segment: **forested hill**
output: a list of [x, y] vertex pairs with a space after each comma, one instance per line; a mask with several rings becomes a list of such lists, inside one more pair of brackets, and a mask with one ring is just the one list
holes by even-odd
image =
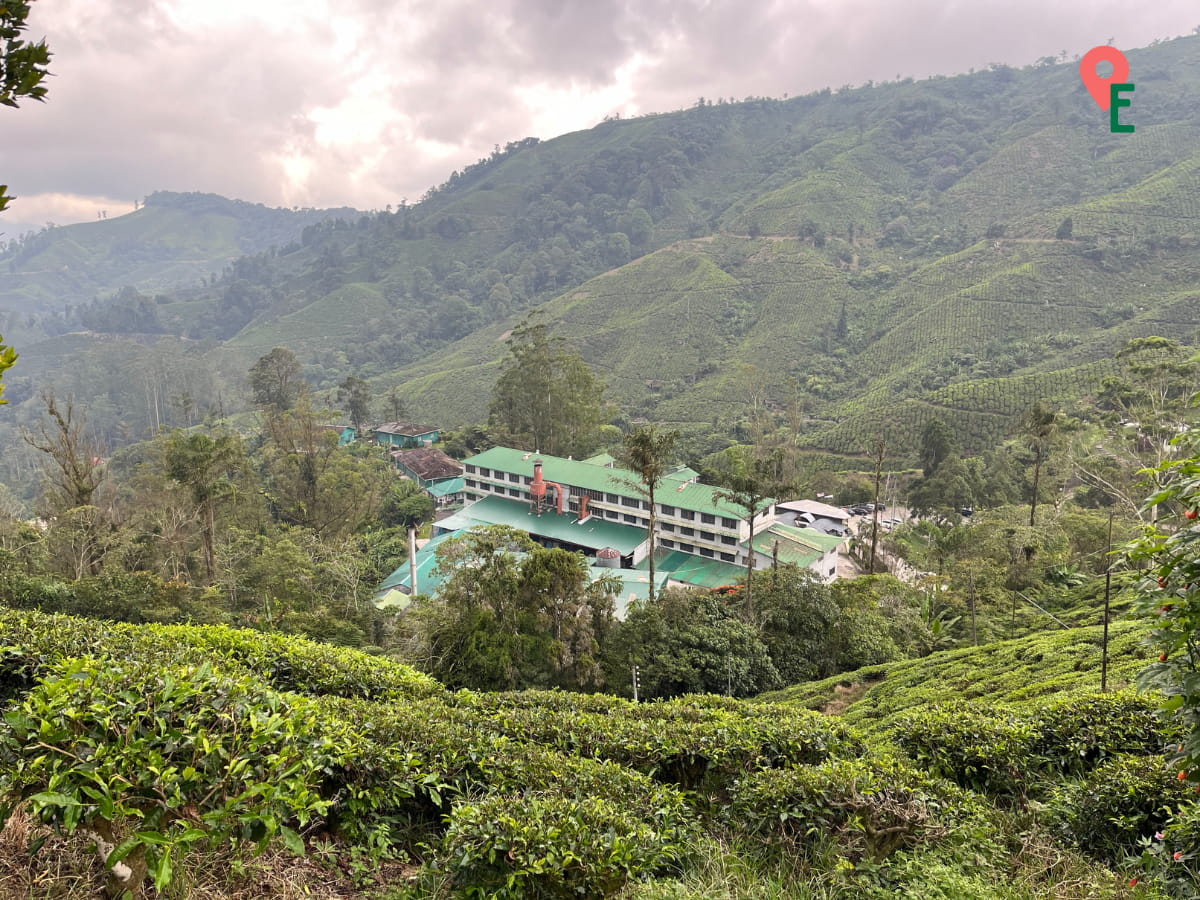
[[[239, 379], [255, 358], [282, 344], [299, 353], [316, 388], [330, 388], [349, 373], [372, 379], [377, 391], [401, 384], [411, 413], [452, 426], [482, 419], [507, 330], [533, 307], [602, 374], [626, 418], [642, 416], [698, 428], [730, 428], [754, 413], [802, 410], [804, 443], [818, 450], [854, 455], [880, 429], [902, 450], [933, 413], [952, 423], [966, 449], [980, 449], [1001, 438], [1036, 397], [1069, 405], [1090, 394], [1121, 344], [1134, 336], [1162, 333], [1194, 345], [1200, 321], [1200, 242], [1196, 234], [1200, 164], [1200, 36], [1128, 51], [1135, 103], [1121, 113], [1137, 132], [1116, 135], [1080, 83], [1077, 61], [1048, 59], [1021, 69], [996, 66], [967, 75], [840, 89], [787, 99], [700, 100], [689, 111], [612, 121], [550, 141], [516, 141], [454, 176], [416, 205], [307, 228], [298, 246], [242, 258], [214, 284], [155, 306], [159, 329], [187, 338], [198, 365]], [[88, 390], [77, 373], [89, 355], [117, 353], [112, 334], [69, 334], [22, 350], [27, 369], [53, 379], [69, 344], [74, 389]], [[106, 383], [106, 430], [144, 428], [145, 390]]]
[[210, 194], [159, 191], [150, 195], [136, 212], [81, 224], [47, 228], [40, 232], [13, 238], [0, 253], [0, 311], [33, 312], [56, 311], [67, 305], [88, 302], [128, 286], [146, 294], [197, 284], [239, 257], [298, 240], [304, 227], [334, 216], [353, 218], [360, 214], [353, 209], [303, 210], [276, 209]]

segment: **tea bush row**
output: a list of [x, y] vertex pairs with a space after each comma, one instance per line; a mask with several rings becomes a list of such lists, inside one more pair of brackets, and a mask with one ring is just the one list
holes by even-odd
[[957, 824], [982, 814], [983, 808], [978, 801], [950, 782], [933, 776], [892, 755], [872, 754], [858, 759], [832, 759], [814, 766], [762, 771], [746, 776], [735, 784], [728, 814], [731, 823], [742, 826], [794, 850], [803, 851], [807, 844], [833, 838], [843, 854], [854, 860], [866, 858], [878, 864], [899, 849], [932, 844], [946, 836]]
[[1111, 864], [1120, 864], [1127, 856], [1136, 851], [1139, 840], [1162, 831], [1175, 811], [1193, 805], [1195, 794], [1192, 785], [1178, 780], [1175, 769], [1159, 756], [1116, 756], [1101, 763], [1086, 778], [1060, 786], [1052, 794], [1048, 803], [1052, 819], [1069, 839], [1086, 852]]
[[751, 770], [819, 762], [833, 755], [858, 755], [864, 748], [856, 734], [844, 724], [812, 712], [791, 707], [698, 705], [687, 699], [612, 707], [608, 712], [578, 712], [565, 708], [541, 708], [533, 705], [497, 706], [480, 724], [516, 740], [532, 741], [573, 754], [612, 761], [688, 790], [723, 793], [735, 777]]
[[221, 626], [137, 625], [0, 608], [0, 699], [11, 698], [28, 689], [38, 675], [55, 662], [69, 657], [105, 654], [165, 664], [183, 662], [195, 665], [216, 661], [261, 676], [274, 688], [311, 695], [329, 694], [377, 699], [402, 699], [445, 695], [444, 689], [437, 681], [404, 665], [355, 650], [323, 644], [303, 638]]
[[1117, 694], [1072, 696], [1020, 710], [996, 710], [969, 703], [942, 704], [899, 719], [892, 732], [897, 743], [922, 765], [969, 788], [1003, 797], [1023, 799], [1038, 777], [1075, 777], [1089, 772], [1097, 763], [1119, 754], [1156, 754], [1175, 739], [1176, 731], [1161, 720], [1152, 698], [1127, 692]]

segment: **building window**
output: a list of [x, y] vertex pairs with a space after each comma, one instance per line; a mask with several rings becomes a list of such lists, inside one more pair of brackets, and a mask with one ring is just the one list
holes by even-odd
[[721, 523], [723, 527], [733, 529], [731, 528], [736, 528], [738, 524], [737, 520], [731, 518], [725, 517], [721, 517]]
[[726, 535], [721, 535], [721, 541], [726, 544], [730, 545], [734, 545], [736, 542], [736, 538], [732, 536]]
[[711, 532], [705, 531], [701, 531], [700, 534], [701, 538], [710, 541], [715, 541], [716, 539], [715, 534]]
[[701, 547], [699, 552], [703, 556], [711, 558], [715, 556], [714, 550], [705, 547]]
[[690, 544], [681, 542], [678, 546], [680, 550], [690, 553], [695, 553], [695, 547]]
[[705, 514], [701, 513], [701, 523], [710, 525], [715, 524], [716, 520], [715, 516], [711, 514]]
[[617, 519], [619, 515], [616, 511], [610, 510], [603, 511], [603, 516], [608, 519]]
[[695, 520], [695, 512], [685, 509], [680, 511], [680, 517], [686, 520]]
[[694, 528], [684, 526], [679, 529], [681, 533], [686, 536], [694, 536], [696, 532]]
[[631, 514], [624, 514], [622, 517], [624, 522], [632, 524], [636, 524], [638, 520], [637, 517]]
[[480, 467], [479, 470], [479, 474], [484, 477], [490, 477], [490, 471], [488, 468]]
[[465, 485], [469, 488], [473, 488], [477, 487], [477, 482], [473, 479], [465, 479]]
[[720, 555], [721, 560], [732, 563], [736, 560], [734, 554], [729, 553], [725, 552], [721, 552]]
[[508, 480], [512, 483], [520, 483], [520, 477], [518, 474], [514, 474], [510, 473], [508, 476]]
[[508, 494], [513, 497], [518, 497], [522, 494], [518, 489], [514, 488], [508, 488]]
[[676, 513], [676, 508], [672, 506], [666, 505], [660, 505], [660, 510], [661, 514], [674, 516]]
[[615, 504], [619, 502], [618, 495], [611, 493], [607, 493], [603, 496], [606, 502]]
[[525, 485], [530, 485], [532, 482], [532, 478], [529, 476], [522, 476], [522, 483]]
[[660, 526], [663, 531], [670, 532], [675, 532], [675, 526], [670, 523], [665, 522], [660, 524]]
[[475, 474], [476, 470], [476, 466], [472, 464], [465, 464], [465, 471], [470, 474]]
[[638, 498], [622, 497], [620, 501], [621, 505], [634, 508], [639, 508], [639, 503]]
[[675, 545], [675, 541], [668, 539], [664, 539], [659, 542], [662, 547], [669, 548], [673, 548]]

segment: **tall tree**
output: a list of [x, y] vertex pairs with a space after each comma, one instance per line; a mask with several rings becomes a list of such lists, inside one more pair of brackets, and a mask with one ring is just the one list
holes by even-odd
[[953, 432], [948, 425], [939, 418], [935, 417], [928, 422], [922, 431], [921, 440], [920, 458], [924, 476], [927, 478], [935, 473], [942, 461], [957, 450]]
[[361, 435], [370, 415], [370, 391], [368, 383], [360, 378], [349, 376], [340, 383], [337, 393], [338, 401], [346, 406], [356, 433]]
[[255, 403], [268, 411], [283, 412], [293, 408], [306, 387], [302, 378], [302, 369], [294, 353], [286, 348], [275, 348], [256, 362], [249, 372], [249, 380]]
[[106, 536], [111, 522], [111, 510], [101, 510], [96, 503], [96, 494], [106, 479], [106, 471], [98, 444], [88, 434], [84, 415], [77, 413], [71, 399], [61, 406], [52, 391], [43, 395], [49, 421], [40, 423], [35, 432], [23, 432], [25, 442], [43, 454], [43, 490], [46, 516], [62, 527], [70, 557], [70, 568], [76, 576], [99, 573], [107, 548]]
[[752, 545], [758, 517], [769, 510], [773, 503], [773, 494], [787, 490], [788, 486], [777, 479], [778, 459], [753, 456], [744, 448], [729, 448], [726, 452], [731, 469], [724, 477], [724, 487], [716, 492], [716, 496], [731, 503], [739, 508], [743, 518], [749, 525], [750, 536], [747, 543], [746, 582], [743, 598], [743, 610], [749, 622], [756, 625], [752, 596], [755, 553]]
[[1039, 492], [1042, 467], [1048, 455], [1059, 430], [1060, 418], [1058, 411], [1051, 408], [1038, 401], [1021, 420], [1021, 438], [1033, 454], [1033, 478], [1030, 502], [1030, 511], [1029, 526], [1034, 528], [1036, 520], [1036, 508]]
[[[21, 97], [43, 102], [47, 89], [41, 84], [47, 73], [50, 54], [44, 40], [31, 44], [21, 37], [26, 28], [32, 0], [0, 0], [0, 106], [16, 108]], [[5, 209], [12, 198], [6, 195], [7, 185], [0, 184], [0, 212]]]
[[403, 396], [398, 386], [394, 386], [387, 391], [386, 398], [387, 406], [390, 413], [392, 421], [401, 421], [406, 414]]
[[214, 552], [216, 504], [220, 496], [226, 492], [242, 460], [243, 454], [240, 440], [233, 435], [221, 434], [211, 437], [207, 434], [176, 431], [170, 437], [164, 451], [165, 469], [170, 478], [188, 489], [196, 505], [201, 527], [206, 575], [211, 582], [214, 574], [215, 556]]
[[625, 468], [637, 474], [639, 481], [620, 478], [621, 482], [634, 488], [647, 499], [649, 506], [649, 574], [650, 584], [649, 599], [654, 600], [656, 588], [655, 548], [656, 542], [656, 492], [659, 485], [670, 469], [671, 454], [678, 437], [677, 431], [657, 432], [653, 424], [638, 427], [625, 436], [622, 449], [618, 456], [619, 463]]
[[560, 339], [549, 337], [545, 324], [526, 321], [515, 327], [507, 342], [510, 354], [494, 387], [489, 410], [489, 424], [500, 440], [521, 448], [557, 455], [584, 455], [594, 448], [597, 431], [604, 420], [603, 386], [579, 355]]

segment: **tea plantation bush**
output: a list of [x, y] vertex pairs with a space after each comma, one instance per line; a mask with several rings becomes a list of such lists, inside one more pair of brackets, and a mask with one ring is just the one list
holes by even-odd
[[836, 840], [841, 853], [853, 859], [867, 858], [878, 863], [900, 849], [934, 842], [947, 835], [954, 824], [982, 811], [978, 803], [953, 785], [892, 756], [872, 755], [857, 759], [835, 759], [813, 766], [756, 772], [737, 782], [728, 812], [731, 819], [801, 851], [813, 835]]
[[631, 879], [648, 877], [679, 863], [685, 847], [628, 812], [620, 801], [596, 797], [570, 798], [533, 795], [495, 795], [474, 803], [459, 804], [451, 815], [439, 858], [465, 896], [505, 900], [523, 898], [611, 897]]
[[892, 729], [896, 742], [919, 763], [965, 787], [1001, 797], [1023, 799], [1037, 781], [1083, 775], [1103, 760], [1122, 754], [1157, 754], [1178, 737], [1179, 728], [1161, 720], [1151, 699], [1128, 692], [1106, 695], [1077, 695], [1010, 710], [986, 708], [972, 703], [943, 704], [901, 718]]
[[1056, 820], [1073, 841], [1086, 852], [1115, 864], [1136, 851], [1139, 841], [1162, 830], [1174, 811], [1191, 805], [1194, 794], [1190, 786], [1176, 778], [1176, 773], [1163, 758], [1151, 756], [1117, 756], [1102, 763], [1085, 779], [1066, 785], [1055, 791], [1050, 801]]
[[103, 654], [165, 664], [184, 662], [195, 665], [220, 660], [226, 667], [256, 674], [277, 689], [312, 695], [330, 694], [378, 699], [394, 699], [443, 696], [446, 692], [435, 680], [408, 667], [355, 650], [323, 644], [302, 638], [220, 626], [134, 625], [0, 608], [0, 700], [28, 687], [32, 679], [56, 661], [70, 657]]

